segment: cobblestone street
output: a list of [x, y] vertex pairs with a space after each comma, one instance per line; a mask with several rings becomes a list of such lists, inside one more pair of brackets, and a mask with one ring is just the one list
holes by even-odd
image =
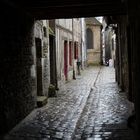
[[115, 78], [114, 69], [110, 67], [92, 67], [83, 71], [81, 75], [77, 77], [77, 79], [67, 83], [64, 87], [60, 88], [55, 98], [49, 98], [47, 105], [41, 108], [37, 108], [9, 133], [5, 138], [5, 140], [133, 140], [133, 131], [129, 128], [127, 128], [127, 118], [131, 113], [133, 108], [133, 104], [128, 101], [124, 92], [120, 92], [115, 82]]

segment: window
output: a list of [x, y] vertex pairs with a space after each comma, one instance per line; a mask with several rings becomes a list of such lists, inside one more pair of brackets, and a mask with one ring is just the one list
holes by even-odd
[[47, 34], [46, 27], [43, 27], [44, 38], [45, 37], [47, 37]]
[[114, 40], [112, 38], [112, 50], [114, 50]]
[[93, 34], [92, 30], [88, 28], [86, 31], [87, 35], [87, 39], [86, 37], [87, 41], [87, 49], [94, 49], [93, 42]]

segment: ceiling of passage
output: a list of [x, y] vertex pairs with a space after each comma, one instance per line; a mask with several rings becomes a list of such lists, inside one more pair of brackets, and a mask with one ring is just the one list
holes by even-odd
[[127, 8], [125, 0], [3, 0], [5, 3], [10, 5], [14, 7], [17, 7], [27, 12], [37, 19], [51, 19], [62, 18], [81, 17], [102, 16], [113, 15], [123, 15], [127, 13]]

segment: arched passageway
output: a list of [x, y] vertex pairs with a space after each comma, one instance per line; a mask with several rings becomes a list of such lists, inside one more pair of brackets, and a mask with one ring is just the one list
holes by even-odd
[[139, 51], [140, 53], [139, 44], [140, 46], [139, 35], [140, 30], [139, 26], [140, 22], [139, 7], [140, 3], [135, 1], [126, 0], [122, 1], [122, 0], [115, 1], [109, 0], [105, 1], [101, 0], [96, 0], [91, 2], [90, 0], [81, 3], [81, 1], [56, 1], [55, 3], [51, 1], [42, 1], [30, 2], [25, 0], [19, 2], [15, 0], [10, 0], [8, 1], [2, 0], [1, 5], [1, 27], [0, 38], [1, 43], [0, 52], [0, 62], [1, 66], [0, 87], [1, 91], [0, 98], [0, 119], [1, 133], [4, 133], [11, 129], [14, 126], [35, 108], [36, 104], [36, 82], [37, 78], [35, 73], [36, 73], [35, 61], [36, 57], [34, 52], [35, 50], [34, 38], [31, 36], [34, 34], [33, 29], [35, 19], [43, 19], [75, 17], [82, 17], [101, 16], [99, 15], [107, 16], [106, 21], [107, 19], [108, 24], [118, 24], [117, 33], [117, 40], [118, 48], [116, 52], [117, 58], [115, 63], [116, 67], [116, 78], [119, 85], [122, 90], [127, 92], [130, 100], [134, 102], [136, 113], [136, 124], [135, 128], [136, 135], [136, 139], [139, 139], [140, 124], [139, 93], [139, 76], [140, 78], [139, 69]]

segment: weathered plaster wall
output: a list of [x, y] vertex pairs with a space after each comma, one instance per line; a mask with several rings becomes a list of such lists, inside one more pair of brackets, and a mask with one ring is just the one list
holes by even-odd
[[[78, 75], [77, 64], [77, 60], [79, 59], [81, 63], [82, 57], [82, 41], [81, 43], [82, 37], [82, 28], [81, 30], [82, 26], [81, 19], [79, 18], [74, 18], [73, 21], [73, 39], [74, 43], [76, 43], [78, 50], [78, 59], [74, 59], [73, 62], [74, 69], [75, 75], [75, 76]], [[74, 51], [73, 52], [74, 54]]]
[[72, 65], [69, 64], [69, 43], [75, 41], [73, 42], [78, 42], [78, 47], [79, 51], [78, 51], [80, 59], [81, 57], [81, 52], [80, 48], [81, 42], [81, 23], [80, 19], [59, 19], [57, 20], [56, 21], [56, 59], [57, 67], [58, 85], [60, 86], [64, 85], [65, 81], [66, 81], [64, 73], [64, 41], [67, 41], [67, 58], [68, 70], [67, 79], [68, 81], [73, 79], [73, 69], [75, 69], [75, 72], [76, 74], [77, 66], [76, 64], [77, 60], [74, 60], [74, 49], [72, 44]]
[[81, 43], [82, 51], [82, 69], [86, 68], [87, 64], [86, 62], [87, 58], [87, 54], [86, 43], [86, 26], [85, 19], [83, 18], [81, 19], [81, 23], [82, 37]]
[[[71, 75], [73, 68], [72, 70], [72, 66], [70, 66], [69, 61], [69, 42], [72, 41], [72, 35], [71, 26], [69, 25], [73, 25], [69, 22], [66, 22], [66, 19], [61, 21], [59, 18], [59, 22], [57, 22], [57, 19], [56, 22], [57, 23], [61, 23], [61, 26], [60, 24], [56, 24], [56, 57], [57, 69], [58, 85], [58, 86], [62, 86], [65, 82], [64, 69], [64, 41], [67, 41], [67, 56], [68, 72], [68, 77], [67, 77], [68, 79], [66, 80], [71, 80], [72, 78], [72, 73]], [[70, 29], [67, 28], [70, 27]], [[66, 24], [63, 23], [68, 23]]]

